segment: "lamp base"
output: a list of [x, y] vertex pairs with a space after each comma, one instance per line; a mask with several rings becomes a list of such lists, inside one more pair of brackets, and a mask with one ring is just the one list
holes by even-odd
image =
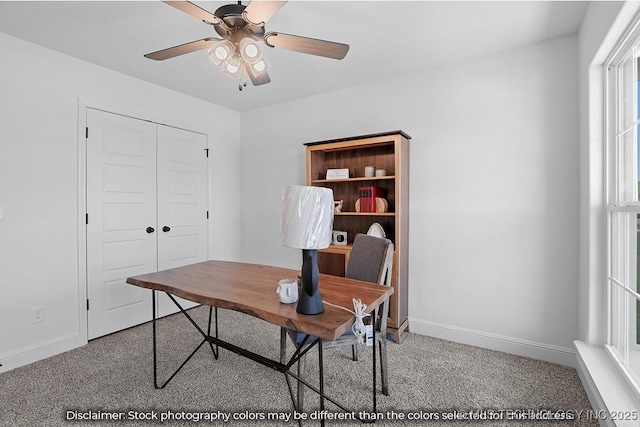
[[321, 295], [318, 289], [319, 275], [319, 271], [317, 261], [317, 250], [303, 250], [303, 262], [301, 274], [302, 289], [301, 289], [297, 306], [296, 311], [301, 314], [312, 315], [324, 312], [324, 308]]

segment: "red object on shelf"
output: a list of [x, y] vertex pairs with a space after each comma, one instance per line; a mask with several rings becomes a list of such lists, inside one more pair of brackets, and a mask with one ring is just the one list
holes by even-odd
[[376, 197], [384, 197], [384, 190], [382, 187], [374, 186], [368, 186], [359, 188], [360, 196], [360, 212], [376, 212]]

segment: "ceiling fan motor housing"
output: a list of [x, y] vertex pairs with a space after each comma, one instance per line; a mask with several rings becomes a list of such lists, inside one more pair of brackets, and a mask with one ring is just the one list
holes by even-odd
[[231, 31], [227, 31], [223, 26], [218, 25], [214, 25], [216, 32], [221, 36], [230, 39], [235, 42], [239, 41], [243, 37], [249, 36], [255, 39], [260, 39], [264, 36], [265, 32], [264, 26], [252, 25], [243, 19], [243, 13], [246, 7], [246, 6], [239, 4], [229, 4], [220, 7], [214, 12], [215, 16], [223, 20]]

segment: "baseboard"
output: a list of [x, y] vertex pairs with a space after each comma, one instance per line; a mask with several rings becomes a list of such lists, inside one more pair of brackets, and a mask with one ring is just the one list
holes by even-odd
[[60, 337], [49, 341], [25, 348], [19, 350], [14, 352], [0, 355], [0, 373], [6, 372], [19, 367], [77, 348], [87, 344], [87, 340], [76, 333], [71, 335]]
[[575, 350], [568, 348], [514, 338], [463, 328], [410, 318], [409, 327], [411, 332], [451, 341], [475, 346], [545, 361], [575, 368], [576, 364]]

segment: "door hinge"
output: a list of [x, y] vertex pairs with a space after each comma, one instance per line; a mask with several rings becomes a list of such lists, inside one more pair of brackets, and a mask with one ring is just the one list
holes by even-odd
[[85, 220], [87, 225], [88, 225], [88, 221], [89, 221], [88, 217], [88, 213], [86, 213], [85, 216]]
[[87, 126], [85, 129], [86, 130], [85, 134], [85, 138], [89, 139], [88, 138], [88, 135], [89, 131]]
[[88, 298], [86, 301], [87, 312], [88, 310], [89, 312], [90, 307], [90, 303]]
[[206, 155], [207, 159], [209, 156], [209, 149], [207, 148], [205, 149]]
[[206, 211], [206, 219], [209, 219], [209, 211]]

